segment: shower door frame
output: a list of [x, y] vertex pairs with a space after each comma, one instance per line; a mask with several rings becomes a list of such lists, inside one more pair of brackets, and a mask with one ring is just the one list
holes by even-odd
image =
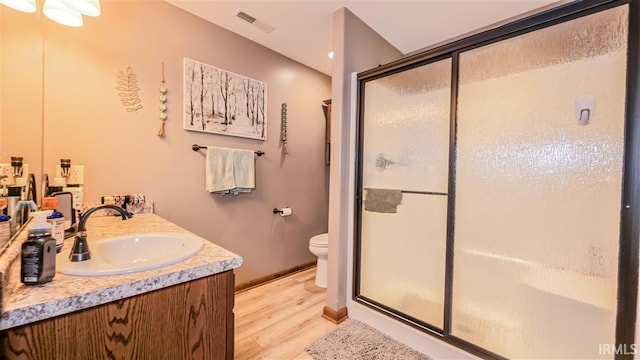
[[[356, 133], [356, 159], [354, 233], [353, 300], [421, 330], [428, 334], [478, 356], [505, 359], [503, 357], [453, 335], [451, 326], [453, 274], [456, 159], [458, 68], [459, 55], [463, 52], [619, 6], [629, 4], [625, 109], [624, 144], [620, 222], [615, 343], [627, 349], [635, 342], [636, 310], [638, 291], [638, 278], [640, 231], [640, 46], [640, 0], [585, 0], [566, 4], [441, 46], [357, 74], [358, 94]], [[360, 294], [361, 247], [363, 175], [363, 121], [364, 87], [366, 82], [447, 58], [452, 58], [449, 154], [449, 171], [444, 306], [444, 325], [442, 329], [407, 315]], [[615, 355], [616, 360], [633, 359], [633, 355], [624, 351]], [[640, 346], [635, 350], [640, 353]]]

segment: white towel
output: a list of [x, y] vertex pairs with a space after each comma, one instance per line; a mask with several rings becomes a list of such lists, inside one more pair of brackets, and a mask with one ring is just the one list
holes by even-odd
[[232, 193], [236, 195], [249, 192], [255, 188], [255, 167], [254, 152], [249, 150], [245, 150], [214, 147], [207, 147], [206, 170], [206, 190], [213, 193], [224, 194]]
[[235, 187], [232, 191], [236, 196], [239, 193], [247, 193], [255, 189], [255, 158], [254, 151], [250, 150], [233, 149], [233, 168]]

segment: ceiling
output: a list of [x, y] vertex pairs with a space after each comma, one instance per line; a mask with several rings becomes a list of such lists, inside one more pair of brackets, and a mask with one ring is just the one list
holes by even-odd
[[[553, 0], [355, 0], [348, 1], [326, 0], [185, 0], [164, 0], [169, 3], [262, 45], [325, 74], [331, 75], [331, 60], [327, 55], [332, 49], [333, 13], [340, 8], [345, 7], [405, 55], [469, 33], [568, 2]], [[236, 16], [238, 9], [256, 19], [252, 24]], [[263, 29], [273, 27], [269, 33]]]

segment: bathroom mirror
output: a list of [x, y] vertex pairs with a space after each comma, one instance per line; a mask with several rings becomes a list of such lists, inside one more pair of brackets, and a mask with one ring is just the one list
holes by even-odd
[[30, 220], [26, 220], [28, 221], [26, 222], [19, 227], [18, 227], [16, 232], [11, 237], [8, 241], [2, 242], [0, 242], [0, 256], [2, 256], [8, 247], [17, 237], [17, 236], [23, 228], [27, 226]]
[[[34, 174], [36, 194], [41, 197], [39, 185], [42, 176], [43, 130], [43, 88], [44, 82], [43, 73], [44, 55], [42, 30], [40, 26], [40, 15], [23, 13], [0, 6], [0, 163], [11, 163], [11, 156], [20, 156], [28, 167], [23, 175], [27, 177], [29, 173]], [[0, 254], [4, 252], [5, 247], [10, 241], [6, 244], [0, 244]]]
[[43, 64], [44, 59], [43, 38], [40, 22], [40, 15], [23, 13], [0, 6], [0, 139], [0, 163], [9, 163], [12, 156], [20, 156], [24, 158], [24, 163], [29, 165], [28, 172], [34, 174], [39, 183], [41, 177], [42, 161], [43, 126], [43, 87], [44, 83]]

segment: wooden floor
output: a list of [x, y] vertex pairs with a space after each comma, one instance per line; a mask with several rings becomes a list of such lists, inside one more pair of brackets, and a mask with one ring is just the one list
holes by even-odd
[[301, 359], [314, 359], [303, 351], [306, 346], [334, 329], [337, 325], [321, 317], [326, 297], [326, 290], [315, 286], [314, 282], [315, 272], [315, 267], [254, 288], [236, 293], [234, 310], [235, 314], [235, 359], [268, 359], [278, 360]]

